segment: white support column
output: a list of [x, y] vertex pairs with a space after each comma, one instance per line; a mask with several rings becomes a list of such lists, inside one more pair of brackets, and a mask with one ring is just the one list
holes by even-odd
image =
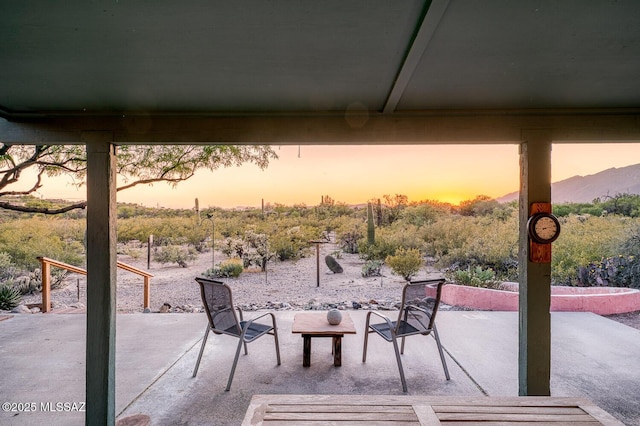
[[111, 134], [103, 132], [89, 132], [82, 135], [87, 144], [87, 319], [86, 352], [86, 425], [115, 425], [115, 387], [116, 279], [117, 263], [116, 252], [116, 156]]
[[529, 209], [532, 202], [551, 202], [551, 132], [544, 130], [525, 130], [522, 134], [520, 149], [519, 250], [519, 395], [550, 396], [550, 369], [551, 347], [550, 299], [551, 269], [550, 263], [534, 263], [529, 260], [529, 251], [528, 236], [526, 227], [529, 216]]

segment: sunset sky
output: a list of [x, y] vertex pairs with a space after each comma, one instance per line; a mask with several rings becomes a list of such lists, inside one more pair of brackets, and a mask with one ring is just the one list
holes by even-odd
[[[273, 146], [280, 159], [273, 160], [265, 171], [254, 165], [200, 172], [193, 178], [173, 188], [165, 184], [134, 188], [118, 193], [118, 202], [128, 202], [154, 207], [193, 208], [196, 196], [202, 209], [213, 206], [227, 208], [242, 206], [260, 207], [262, 198], [267, 203], [318, 205], [322, 195], [328, 195], [338, 202], [358, 204], [384, 195], [404, 194], [412, 201], [435, 199], [456, 204], [479, 195], [498, 197], [518, 190], [519, 182], [518, 145], [397, 145], [390, 146]], [[640, 144], [555, 144], [552, 153], [552, 180], [556, 182], [577, 175], [589, 175], [613, 167], [621, 167], [640, 163]], [[59, 179], [55, 181], [47, 180], [44, 187], [38, 194], [45, 198], [86, 199], [84, 186], [79, 192], [67, 182]]]

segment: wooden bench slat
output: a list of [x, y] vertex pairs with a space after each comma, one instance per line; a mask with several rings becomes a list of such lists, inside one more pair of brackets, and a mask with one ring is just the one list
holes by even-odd
[[440, 421], [456, 421], [460, 420], [467, 421], [513, 421], [511, 422], [522, 421], [551, 422], [557, 421], [566, 422], [587, 422], [596, 420], [588, 414], [572, 415], [566, 415], [532, 414], [484, 413], [442, 413], [437, 415]]
[[390, 413], [399, 413], [410, 414], [414, 412], [411, 405], [401, 406], [360, 405], [321, 405], [299, 404], [290, 405], [284, 404], [270, 404], [268, 407], [267, 412], [326, 412], [351, 412], [358, 413], [362, 412], [369, 413], [379, 413], [383, 412]]
[[274, 413], [267, 411], [264, 416], [264, 420], [285, 420], [289, 421], [296, 420], [309, 420], [332, 421], [343, 421], [347, 420], [368, 421], [418, 421], [417, 416], [413, 412], [409, 414], [397, 413], [342, 413], [320, 412], [280, 412]]
[[335, 421], [326, 421], [312, 420], [314, 421], [296, 420], [295, 422], [285, 421], [268, 421], [266, 420], [260, 424], [264, 426], [339, 426], [421, 426], [418, 421], [405, 421], [389, 423], [389, 421], [370, 421], [372, 420], [360, 421], [356, 420], [352, 421], [350, 420], [337, 422]]
[[530, 406], [470, 406], [456, 405], [454, 406], [434, 406], [433, 408], [436, 413], [450, 413], [454, 412], [463, 413], [518, 413], [525, 414], [529, 413], [552, 414], [585, 414], [584, 410], [577, 406], [570, 407]]
[[460, 426], [465, 425], [507, 425], [517, 422], [518, 426], [544, 424], [573, 426], [582, 425], [594, 426], [598, 424], [622, 426], [622, 423], [587, 399], [566, 397], [476, 397], [369, 395], [255, 395], [252, 399], [243, 424], [248, 426], [259, 425], [373, 425], [377, 424], [394, 425], [407, 424]]
[[[597, 422], [555, 422], [555, 421], [551, 423], [547, 422], [542, 423], [537, 421], [530, 422], [529, 420], [525, 422], [517, 422], [517, 426], [541, 426], [541, 424], [551, 425], [556, 426], [593, 426], [600, 424]], [[514, 426], [514, 422], [502, 421], [491, 421], [487, 422], [481, 422], [482, 426]], [[474, 421], [467, 422], [467, 421], [456, 421], [452, 422], [447, 422], [445, 426], [478, 426], [478, 422]]]
[[598, 406], [591, 404], [580, 404], [580, 408], [597, 420], [603, 424], [608, 425], [606, 424], [611, 424], [611, 420], [612, 416], [607, 412]]
[[531, 396], [509, 397], [457, 397], [446, 398], [440, 397], [431, 397], [425, 396], [425, 400], [429, 402], [434, 408], [442, 406], [454, 406], [458, 405], [469, 406], [485, 406], [490, 407], [494, 406], [515, 407], [538, 407], [542, 406], [553, 407], [576, 407], [588, 401], [582, 398], [566, 397], [549, 397]]
[[430, 405], [419, 405], [417, 404], [413, 406], [414, 411], [418, 417], [421, 426], [437, 426], [441, 424], [436, 414], [433, 409]]

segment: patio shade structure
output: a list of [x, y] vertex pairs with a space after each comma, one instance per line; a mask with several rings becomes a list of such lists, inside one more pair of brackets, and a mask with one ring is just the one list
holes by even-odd
[[0, 4], [0, 141], [4, 144], [86, 144], [88, 160], [87, 269], [90, 282], [87, 305], [87, 424], [114, 424], [116, 228], [115, 166], [117, 146], [129, 144], [518, 144], [520, 148], [520, 295], [519, 394], [548, 395], [550, 374], [550, 264], [529, 262], [526, 226], [531, 202], [551, 202], [550, 164], [552, 143], [640, 142], [640, 3], [634, 0], [605, 1], [597, 0], [536, 1], [486, 0], [411, 0], [392, 2], [379, 0], [323, 1], [143, 1], [49, 2], [41, 0], [27, 0]]

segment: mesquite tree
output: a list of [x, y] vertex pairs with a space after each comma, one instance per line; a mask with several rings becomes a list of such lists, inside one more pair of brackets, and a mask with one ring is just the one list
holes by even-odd
[[[116, 189], [120, 191], [138, 185], [165, 182], [175, 185], [193, 176], [198, 169], [214, 170], [223, 167], [238, 166], [244, 163], [254, 163], [263, 169], [267, 167], [270, 160], [279, 158], [269, 145], [249, 145], [243, 146], [221, 145], [127, 145], [117, 147], [117, 174], [123, 178], [124, 185]], [[44, 186], [44, 178], [63, 175], [70, 175], [78, 186], [84, 185], [86, 174], [86, 154], [84, 145], [13, 145], [0, 143], [0, 208], [17, 211], [48, 214], [57, 214], [86, 207], [86, 200], [55, 209], [43, 207], [26, 206], [6, 201], [6, 197], [30, 195]], [[35, 176], [27, 189], [13, 190], [18, 182], [24, 184], [26, 170], [35, 170]]]

